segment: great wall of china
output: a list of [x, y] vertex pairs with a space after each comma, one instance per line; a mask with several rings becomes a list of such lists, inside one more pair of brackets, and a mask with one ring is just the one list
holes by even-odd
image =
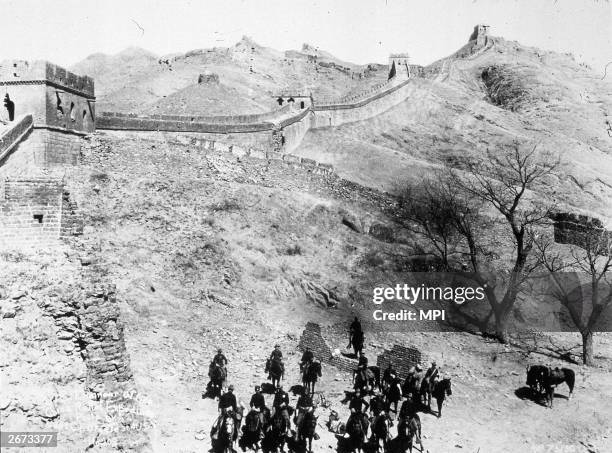
[[[176, 115], [142, 115], [105, 112], [95, 115], [94, 79], [86, 76], [79, 76], [49, 62], [5, 61], [0, 64], [0, 84], [5, 90], [4, 102], [10, 121], [0, 128], [0, 245], [5, 247], [48, 244], [69, 234], [79, 234], [83, 226], [79, 224], [78, 211], [62, 175], [65, 167], [78, 165], [83, 138], [97, 130], [176, 133], [180, 143], [182, 133], [196, 134], [191, 142], [203, 150], [229, 153], [234, 156], [276, 161], [314, 173], [336, 176], [332, 166], [292, 155], [309, 129], [333, 127], [374, 117], [411, 97], [414, 78], [426, 77], [438, 80], [449, 70], [453, 58], [472, 59], [495, 45], [495, 39], [489, 36], [487, 26], [477, 25], [465, 46], [450, 57], [439, 60], [426, 67], [409, 64], [407, 54], [394, 54], [389, 57], [389, 79], [367, 90], [336, 99], [315, 99], [310, 95], [278, 95], [280, 108], [263, 114], [226, 116]], [[591, 222], [579, 216], [570, 223], [564, 218], [555, 219], [555, 235], [559, 242], [571, 243], [576, 224], [592, 230]], [[266, 148], [236, 145], [226, 141], [230, 134], [244, 136], [267, 135], [269, 144]]]

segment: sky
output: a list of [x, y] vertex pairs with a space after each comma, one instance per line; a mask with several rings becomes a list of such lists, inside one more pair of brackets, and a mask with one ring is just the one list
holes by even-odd
[[[299, 49], [303, 43], [309, 43], [346, 61], [361, 64], [371, 62], [386, 63], [389, 52], [407, 52], [415, 64], [428, 64], [453, 52], [466, 43], [475, 24], [482, 23], [489, 25], [491, 34], [547, 50], [573, 53], [577, 60], [585, 62], [603, 73], [606, 63], [612, 62], [612, 5], [605, 0], [287, 0], [0, 0], [0, 58], [44, 59], [67, 67], [96, 52], [114, 54], [130, 46], [141, 47], [160, 55], [216, 46], [232, 46], [245, 34], [260, 44], [280, 50]], [[607, 70], [612, 74], [612, 63]]]

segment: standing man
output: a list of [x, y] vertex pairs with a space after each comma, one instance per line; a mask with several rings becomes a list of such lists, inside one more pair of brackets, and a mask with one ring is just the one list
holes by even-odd
[[362, 329], [361, 324], [358, 318], [359, 317], [355, 317], [349, 328], [349, 342], [347, 348], [351, 348], [353, 339], [357, 333], [361, 335]]

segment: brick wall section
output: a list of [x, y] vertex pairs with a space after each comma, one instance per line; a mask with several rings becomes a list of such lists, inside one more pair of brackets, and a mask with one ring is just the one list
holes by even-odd
[[47, 128], [34, 128], [29, 134], [26, 139], [17, 144], [0, 162], [0, 176], [19, 176], [32, 174], [33, 170], [40, 169], [46, 169], [78, 164], [83, 139], [81, 135]]
[[56, 242], [59, 238], [83, 233], [83, 218], [79, 213], [75, 202], [70, 200], [70, 192], [65, 191], [63, 181], [58, 178], [36, 177], [26, 178], [5, 178], [0, 189], [0, 245], [7, 247], [18, 247], [30, 245], [44, 246]]
[[[604, 227], [603, 223], [598, 219], [583, 215], [568, 213], [557, 213], [552, 216], [554, 223], [554, 239], [556, 243], [577, 245], [584, 248], [588, 247], [592, 249], [598, 248], [598, 252], [603, 255], [607, 255], [606, 251], [612, 246], [612, 231], [607, 231]], [[597, 246], [595, 240], [599, 240], [600, 244]]]
[[321, 334], [321, 328], [317, 323], [308, 322], [303, 332], [298, 345], [298, 348], [303, 352], [308, 346], [313, 351], [315, 358], [320, 360], [346, 372], [351, 372], [357, 368], [357, 361], [341, 355], [333, 355], [331, 349]]
[[413, 347], [407, 347], [399, 345], [394, 345], [391, 351], [385, 350], [377, 359], [377, 365], [382, 370], [386, 369], [390, 362], [397, 372], [399, 378], [404, 379], [408, 374], [409, 369], [419, 363], [424, 364], [425, 356], [417, 349]]
[[11, 246], [18, 246], [28, 244], [43, 244], [51, 242], [59, 237], [61, 217], [62, 195], [62, 181], [55, 178], [34, 177], [25, 179], [5, 179], [3, 183], [3, 195], [0, 201], [0, 243]]

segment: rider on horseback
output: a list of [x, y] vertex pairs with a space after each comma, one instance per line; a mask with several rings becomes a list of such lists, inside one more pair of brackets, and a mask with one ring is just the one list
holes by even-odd
[[219, 399], [218, 407], [222, 414], [224, 414], [230, 411], [230, 408], [233, 413], [237, 413], [237, 408], [238, 406], [236, 397], [233, 392], [234, 390], [234, 386], [230, 385], [227, 392], [222, 395]]
[[217, 349], [217, 354], [213, 357], [212, 364], [216, 364], [224, 370], [226, 370], [226, 365], [227, 367], [228, 360], [224, 354], [223, 353], [221, 348]]
[[264, 420], [264, 413], [266, 409], [265, 398], [261, 392], [261, 388], [258, 384], [255, 388], [255, 392], [252, 396], [250, 402], [250, 407], [258, 412], [259, 418], [263, 426]]
[[370, 405], [369, 409], [372, 415], [372, 425], [375, 426], [378, 418], [384, 410], [386, 405], [384, 396], [380, 392], [379, 390], [374, 390], [374, 396], [370, 400]]
[[392, 376], [397, 376], [397, 372], [396, 371], [393, 367], [391, 361], [388, 366], [385, 370], [383, 374], [382, 380], [383, 388], [386, 389], [390, 385], [392, 378]]
[[439, 370], [435, 361], [433, 361], [428, 369], [425, 374], [424, 379], [426, 379], [430, 384], [438, 378], [439, 374]]
[[289, 396], [283, 389], [283, 385], [279, 385], [276, 391], [273, 402], [273, 408], [275, 413], [279, 411], [286, 422], [287, 430], [291, 429], [290, 428], [289, 405], [290, 401]]
[[362, 397], [360, 389], [356, 389], [354, 397], [350, 400], [349, 407], [351, 414], [347, 422], [347, 426], [351, 425], [351, 423], [356, 416], [362, 422], [363, 431], [366, 432], [367, 431], [368, 421], [366, 413], [368, 409], [369, 405]]
[[295, 440], [298, 441], [301, 427], [304, 419], [304, 415], [308, 412], [314, 410], [314, 407], [312, 399], [309, 393], [307, 392], [299, 397], [297, 404], [297, 414], [294, 420], [296, 429], [295, 432]]
[[270, 357], [269, 358], [269, 362], [277, 362], [280, 364], [282, 372], [284, 375], [284, 370], [283, 355], [281, 351], [280, 346], [279, 344], [276, 344], [274, 349], [271, 353]]
[[303, 372], [306, 365], [310, 365], [314, 360], [314, 355], [310, 348], [308, 347], [307, 346], [302, 356], [300, 363], [300, 371]]

